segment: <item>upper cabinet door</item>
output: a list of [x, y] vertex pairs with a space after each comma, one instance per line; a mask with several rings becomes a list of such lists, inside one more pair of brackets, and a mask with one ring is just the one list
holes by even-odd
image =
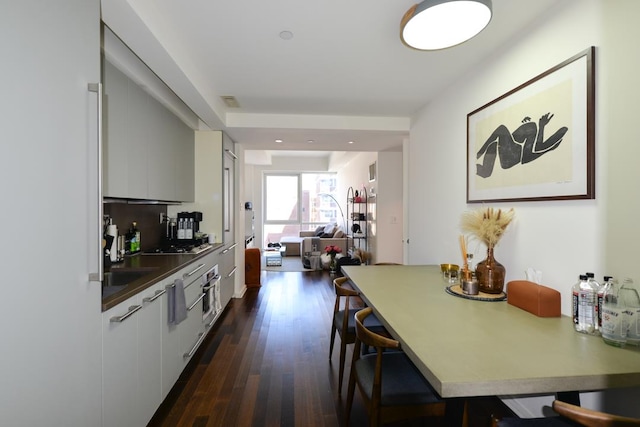
[[104, 66], [105, 98], [104, 119], [104, 144], [103, 149], [104, 197], [190, 202], [194, 200], [194, 131], [175, 115], [127, 76], [106, 60]]
[[104, 85], [103, 112], [103, 172], [104, 176], [103, 185], [104, 195], [110, 197], [128, 197], [129, 192], [128, 185], [127, 147], [129, 147], [127, 126], [128, 118], [128, 78], [110, 63], [104, 61], [104, 71], [103, 75]]

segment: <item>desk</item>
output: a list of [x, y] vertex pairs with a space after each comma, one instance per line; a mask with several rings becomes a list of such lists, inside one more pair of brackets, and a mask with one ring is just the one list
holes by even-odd
[[361, 292], [364, 299], [395, 338], [400, 341], [403, 349], [439, 394], [444, 398], [498, 395], [547, 394], [568, 391], [587, 391], [640, 385], [640, 351], [632, 348], [619, 349], [605, 344], [601, 338], [575, 332], [570, 318], [539, 318], [505, 302], [488, 302], [468, 300], [447, 294], [439, 266], [343, 266], [343, 271]]

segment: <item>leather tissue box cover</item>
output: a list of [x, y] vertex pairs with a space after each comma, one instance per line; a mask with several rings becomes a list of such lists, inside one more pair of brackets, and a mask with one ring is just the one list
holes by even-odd
[[556, 290], [525, 280], [508, 281], [507, 288], [507, 301], [508, 303], [531, 313], [539, 317], [561, 317], [561, 294]]

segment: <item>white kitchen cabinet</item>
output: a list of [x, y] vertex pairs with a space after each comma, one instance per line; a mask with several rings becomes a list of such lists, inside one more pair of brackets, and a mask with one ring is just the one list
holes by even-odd
[[[126, 135], [127, 150], [121, 150], [126, 157], [120, 159], [127, 172], [128, 193], [125, 197], [143, 199], [148, 198], [149, 193], [147, 176], [149, 164], [149, 148], [148, 134], [153, 124], [151, 111], [149, 111], [150, 99], [149, 95], [133, 82], [127, 78], [127, 100], [128, 106], [127, 110]], [[109, 146], [113, 145], [114, 141], [109, 141]], [[116, 162], [116, 170], [120, 169]]]
[[162, 343], [161, 338], [162, 330], [161, 326], [162, 316], [162, 296], [166, 291], [163, 286], [159, 283], [139, 293], [139, 304], [143, 307], [136, 313], [138, 329], [138, 388], [137, 403], [140, 419], [139, 425], [147, 425], [153, 415], [163, 400], [161, 381], [162, 363]]
[[235, 152], [235, 143], [229, 136], [224, 133], [222, 134], [223, 156], [223, 178], [222, 182], [223, 186], [223, 241], [226, 245], [235, 243], [235, 222], [237, 206], [235, 195], [235, 163], [237, 159]]
[[138, 392], [138, 329], [135, 309], [139, 311], [138, 296], [135, 296], [102, 313], [103, 364], [102, 409], [102, 427], [108, 427], [129, 426], [140, 425], [137, 406]]
[[235, 260], [235, 252], [236, 244], [235, 243], [225, 247], [220, 253], [219, 257], [220, 261], [220, 265], [219, 269], [221, 278], [221, 285], [220, 294], [223, 309], [227, 305], [233, 296], [235, 287], [235, 277], [237, 270], [237, 266]]
[[[200, 332], [204, 332], [202, 317], [202, 303], [196, 303], [192, 310], [188, 311], [187, 319], [177, 325], [168, 323], [168, 293], [162, 296], [162, 317], [161, 321], [162, 339], [162, 398], [166, 397], [191, 357], [184, 357], [194, 346]], [[181, 278], [185, 287], [185, 299], [188, 307], [195, 302], [202, 292], [201, 281], [202, 275], [215, 263], [215, 254], [209, 254], [186, 267], [162, 282], [163, 287], [171, 286], [177, 278]]]
[[106, 60], [104, 64], [104, 156], [104, 197], [126, 198], [189, 202], [194, 200], [194, 131], [126, 75]]
[[161, 299], [164, 289], [160, 283], [141, 292], [137, 295], [103, 313], [103, 427], [143, 425], [147, 424], [163, 400], [161, 383], [162, 349], [161, 332], [162, 308]]

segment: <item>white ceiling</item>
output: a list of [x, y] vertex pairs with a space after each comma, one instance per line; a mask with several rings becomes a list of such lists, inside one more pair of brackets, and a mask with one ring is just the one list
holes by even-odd
[[[411, 117], [439, 93], [487, 61], [503, 47], [566, 2], [580, 0], [493, 0], [494, 15], [488, 27], [474, 39], [455, 48], [425, 53], [408, 48], [399, 39], [399, 20], [415, 0], [268, 0], [221, 1], [201, 0], [102, 0], [104, 22], [186, 102], [209, 128], [223, 128], [246, 149], [337, 151], [371, 151], [400, 150], [402, 141], [408, 137]], [[219, 97], [235, 96], [241, 108], [228, 109]], [[293, 38], [286, 40], [279, 36], [282, 31], [292, 32]]]

